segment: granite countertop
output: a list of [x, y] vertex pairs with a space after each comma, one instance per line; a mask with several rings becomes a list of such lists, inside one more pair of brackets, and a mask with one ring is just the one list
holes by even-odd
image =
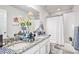
[[33, 42], [20, 41], [20, 40], [16, 42], [10, 43], [7, 45], [4, 46], [8, 48], [11, 49], [17, 53], [15, 54], [20, 54], [29, 49], [41, 42], [46, 39], [50, 37], [49, 35], [44, 35], [46, 36], [41, 36], [37, 37], [37, 39]]

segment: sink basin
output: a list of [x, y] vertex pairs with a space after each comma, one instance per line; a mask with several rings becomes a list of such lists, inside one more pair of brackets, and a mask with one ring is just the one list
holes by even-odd
[[42, 35], [37, 37], [39, 39], [43, 39], [47, 37], [46, 35]]

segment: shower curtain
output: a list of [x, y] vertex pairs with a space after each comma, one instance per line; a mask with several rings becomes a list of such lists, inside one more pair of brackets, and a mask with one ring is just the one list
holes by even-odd
[[47, 20], [47, 33], [50, 34], [51, 34], [50, 41], [51, 43], [55, 43], [60, 45], [64, 45], [64, 36], [63, 32], [64, 34], [63, 29], [63, 16], [57, 16], [49, 18]]
[[72, 42], [73, 47], [77, 50], [79, 50], [79, 26], [75, 26], [74, 31], [74, 35], [73, 44]]

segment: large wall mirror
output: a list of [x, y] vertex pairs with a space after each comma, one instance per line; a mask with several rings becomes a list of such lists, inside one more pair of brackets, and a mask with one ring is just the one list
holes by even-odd
[[26, 5], [12, 5], [12, 7], [19, 9], [25, 12], [26, 16], [25, 14], [24, 18], [28, 18], [27, 17], [29, 13], [31, 15], [32, 14], [32, 16], [30, 17], [32, 17], [31, 21], [32, 19], [32, 26], [31, 27], [32, 31], [36, 30], [36, 28], [38, 28], [40, 24], [40, 15], [39, 10], [38, 12], [35, 8], [34, 10], [33, 8]]
[[13, 23], [13, 17], [17, 17], [21, 16], [25, 18], [26, 18], [29, 11], [31, 11], [33, 13], [32, 20], [32, 28], [31, 26], [32, 30], [33, 31], [37, 29], [35, 28], [38, 28], [40, 24], [40, 13], [36, 10], [32, 8], [25, 5], [10, 5], [8, 6], [0, 6], [0, 34], [4, 35], [3, 36], [3, 40], [4, 39], [8, 36], [9, 37], [14, 37], [14, 33], [15, 35], [19, 30], [19, 26], [14, 26]]

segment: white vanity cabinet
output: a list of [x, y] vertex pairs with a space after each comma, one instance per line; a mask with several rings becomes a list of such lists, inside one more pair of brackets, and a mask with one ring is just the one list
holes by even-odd
[[30, 48], [24, 52], [22, 53], [25, 54], [49, 54], [50, 50], [50, 44], [49, 39], [44, 39], [44, 40], [38, 43], [34, 46]]

